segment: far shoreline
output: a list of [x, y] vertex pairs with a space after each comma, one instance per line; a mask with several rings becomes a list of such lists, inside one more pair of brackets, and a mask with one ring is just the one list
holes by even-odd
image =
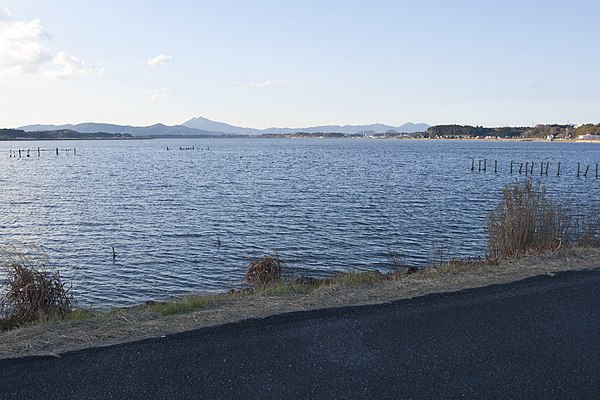
[[271, 136], [267, 137], [255, 136], [210, 136], [206, 137], [194, 136], [183, 136], [163, 137], [153, 136], [102, 138], [98, 137], [90, 138], [15, 138], [8, 139], [4, 138], [0, 138], [0, 142], [16, 142], [20, 143], [29, 142], [55, 142], [66, 141], [70, 142], [87, 141], [113, 141], [180, 140], [230, 140], [234, 139], [263, 140], [296, 140], [300, 139], [331, 140], [360, 140], [371, 141], [375, 140], [420, 141], [446, 141], [450, 142], [459, 141], [494, 142], [525, 142], [548, 143], [577, 143], [600, 144], [600, 139], [555, 139], [551, 140], [543, 138], [435, 138], [413, 137], [340, 137], [314, 136], [283, 136], [279, 137]]

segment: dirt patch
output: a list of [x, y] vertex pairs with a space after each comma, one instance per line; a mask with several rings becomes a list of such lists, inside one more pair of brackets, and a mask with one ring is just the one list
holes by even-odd
[[574, 270], [582, 270], [600, 268], [600, 249], [576, 249], [531, 256], [516, 260], [507, 260], [495, 265], [461, 265], [430, 269], [407, 275], [402, 275], [397, 279], [357, 285], [344, 285], [334, 284], [323, 286], [305, 293], [292, 293], [269, 295], [263, 293], [220, 295], [205, 308], [179, 315], [162, 316], [146, 307], [116, 310], [82, 320], [57, 322], [27, 327], [0, 333], [0, 358], [18, 357], [33, 355], [58, 355], [65, 352], [91, 347], [105, 346], [212, 326], [254, 318], [260, 318], [282, 313], [357, 305], [377, 304], [434, 293], [454, 291], [516, 281], [534, 276]]

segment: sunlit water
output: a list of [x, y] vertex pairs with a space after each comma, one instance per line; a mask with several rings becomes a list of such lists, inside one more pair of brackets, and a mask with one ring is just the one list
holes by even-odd
[[[239, 285], [249, 258], [275, 253], [287, 261], [288, 266], [299, 273], [321, 276], [336, 271], [389, 268], [391, 253], [399, 253], [406, 264], [420, 266], [439, 256], [452, 257], [484, 256], [486, 249], [485, 224], [488, 212], [497, 204], [501, 187], [519, 176], [517, 163], [511, 177], [508, 164], [534, 161], [534, 174], [553, 194], [581, 205], [596, 203], [600, 197], [600, 179], [595, 178], [595, 165], [600, 159], [598, 144], [473, 141], [351, 140], [178, 139], [172, 140], [27, 142], [0, 142], [0, 243], [26, 242], [43, 246], [64, 277], [74, 283], [74, 293], [80, 304], [100, 307], [127, 305], [196, 292], [221, 291]], [[9, 157], [9, 149], [77, 148], [77, 152], [31, 152], [29, 157]], [[471, 172], [472, 159], [488, 159], [487, 173], [478, 173], [478, 161]], [[577, 163], [590, 166], [587, 178], [577, 178]], [[540, 176], [540, 161], [550, 161], [549, 175]], [[561, 162], [561, 176], [556, 176], [556, 162]], [[498, 173], [494, 175], [494, 160], [498, 160]]]

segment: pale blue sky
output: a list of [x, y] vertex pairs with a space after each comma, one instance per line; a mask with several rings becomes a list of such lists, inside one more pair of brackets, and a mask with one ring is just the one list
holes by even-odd
[[[0, 128], [36, 123], [75, 123], [91, 121], [144, 126], [159, 122], [171, 125], [199, 116], [243, 126], [256, 127], [383, 123], [397, 126], [408, 121], [433, 124], [454, 123], [490, 126], [600, 122], [600, 32], [597, 27], [600, 1], [376, 1], [281, 1], [19, 0], [0, 0]], [[157, 56], [156, 66], [148, 62]]]

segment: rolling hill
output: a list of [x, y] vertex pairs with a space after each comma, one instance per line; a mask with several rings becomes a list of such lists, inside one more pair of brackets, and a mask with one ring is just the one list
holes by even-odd
[[297, 128], [280, 128], [274, 127], [261, 130], [259, 129], [236, 126], [221, 122], [214, 121], [201, 117], [196, 117], [184, 122], [180, 125], [168, 126], [160, 123], [144, 127], [136, 126], [88, 122], [88, 123], [57, 125], [44, 125], [40, 124], [23, 126], [18, 128], [28, 132], [36, 132], [68, 130], [84, 133], [96, 133], [127, 134], [137, 137], [176, 137], [180, 136], [193, 137], [217, 137], [227, 135], [241, 135], [246, 136], [266, 134], [285, 134], [301, 132], [306, 133], [341, 133], [347, 135], [365, 133], [384, 133], [388, 132], [405, 133], [423, 132], [430, 126], [423, 123], [406, 123], [400, 126], [394, 126], [382, 124], [358, 125], [328, 125]]

